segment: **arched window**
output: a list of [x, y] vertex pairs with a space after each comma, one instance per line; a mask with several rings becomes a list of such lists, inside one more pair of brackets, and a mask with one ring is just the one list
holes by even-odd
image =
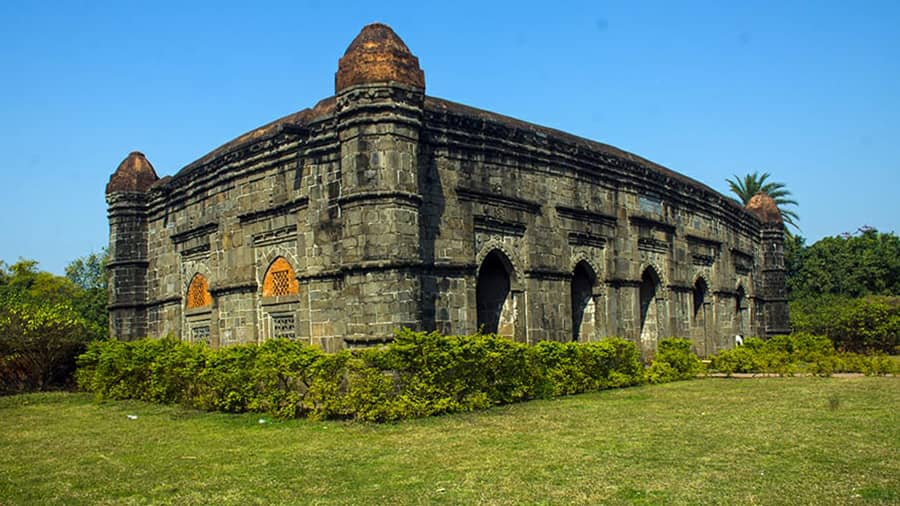
[[295, 273], [293, 269], [286, 259], [282, 257], [277, 257], [270, 265], [264, 277], [262, 295], [265, 297], [270, 297], [292, 295], [298, 294], [299, 288]]
[[477, 322], [478, 328], [487, 333], [499, 333], [503, 323], [511, 323], [504, 321], [510, 311], [504, 311], [504, 307], [510, 298], [511, 284], [510, 274], [511, 268], [509, 260], [500, 251], [494, 250], [487, 255], [479, 268], [476, 289]]
[[639, 291], [640, 301], [640, 328], [641, 340], [645, 342], [656, 342], [658, 335], [658, 323], [657, 306], [655, 302], [660, 282], [658, 275], [653, 268], [648, 267], [643, 272]]
[[593, 287], [596, 280], [596, 276], [593, 270], [584, 260], [575, 265], [571, 286], [572, 320], [573, 341], [588, 340], [593, 333], [594, 314], [595, 310], [593, 296]]
[[191, 309], [202, 308], [211, 305], [212, 299], [208, 286], [208, 282], [204, 276], [198, 273], [192, 279], [187, 290], [186, 305], [186, 309]]
[[713, 353], [713, 343], [709, 341], [710, 333], [708, 330], [710, 315], [707, 314], [707, 299], [708, 287], [706, 281], [701, 277], [696, 280], [693, 289], [693, 306], [692, 331], [695, 350], [702, 356], [708, 356]]

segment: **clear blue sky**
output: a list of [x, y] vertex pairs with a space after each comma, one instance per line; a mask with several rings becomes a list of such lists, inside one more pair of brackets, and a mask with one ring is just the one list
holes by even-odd
[[130, 150], [143, 151], [161, 176], [172, 173], [233, 137], [333, 94], [333, 81], [338, 59], [363, 25], [377, 20], [391, 25], [420, 60], [429, 94], [549, 126], [626, 149], [726, 192], [725, 177], [760, 170], [787, 184], [799, 202], [801, 233], [810, 242], [868, 225], [883, 231], [898, 231], [900, 195], [900, 1], [723, 2], [427, 2], [401, 3], [371, 2], [112, 2], [90, 1], [50, 2], [4, 0], [0, 5], [0, 259], [10, 263], [21, 257], [37, 259], [43, 268], [61, 274], [68, 261], [104, 247], [108, 236], [104, 187], [110, 174]]

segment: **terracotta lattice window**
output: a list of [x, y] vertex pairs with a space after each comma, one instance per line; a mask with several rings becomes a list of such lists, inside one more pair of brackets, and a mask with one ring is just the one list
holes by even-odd
[[196, 274], [192, 280], [188, 288], [186, 305], [187, 309], [201, 308], [212, 304], [212, 298], [208, 288], [208, 283], [205, 277], [200, 274]]
[[266, 273], [263, 284], [263, 291], [262, 295], [266, 297], [292, 295], [297, 295], [299, 288], [295, 273], [290, 264], [283, 257], [279, 257], [272, 262]]

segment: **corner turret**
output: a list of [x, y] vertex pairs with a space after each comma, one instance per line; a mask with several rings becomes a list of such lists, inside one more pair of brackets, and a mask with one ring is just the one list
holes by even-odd
[[124, 340], [132, 340], [147, 337], [147, 318], [146, 313], [148, 252], [146, 191], [159, 179], [153, 167], [142, 152], [133, 151], [125, 158], [111, 176], [106, 188], [110, 234], [107, 269], [109, 293], [109, 329], [111, 337]]
[[409, 49], [389, 26], [378, 23], [374, 23], [364, 27], [348, 47], [344, 55], [339, 61], [339, 68], [335, 75], [335, 89], [336, 95], [352, 85], [393, 82], [403, 84], [424, 91], [425, 87], [424, 73], [419, 66], [418, 58], [412, 55]]
[[784, 223], [780, 212], [774, 199], [764, 192], [759, 192], [751, 198], [746, 207], [753, 214], [758, 218], [762, 225], [760, 232], [760, 240], [762, 267], [761, 271], [762, 291], [762, 297], [764, 305], [764, 319], [765, 337], [790, 333], [790, 329], [786, 286], [786, 269], [784, 259]]
[[150, 188], [159, 178], [154, 169], [143, 153], [137, 151], [133, 151], [122, 161], [116, 170], [111, 176], [106, 188], [106, 195], [117, 192], [144, 192]]

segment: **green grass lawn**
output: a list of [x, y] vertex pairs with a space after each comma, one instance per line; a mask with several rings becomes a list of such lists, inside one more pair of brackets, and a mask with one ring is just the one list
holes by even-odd
[[90, 395], [58, 393], [0, 398], [0, 504], [617, 504], [900, 504], [900, 378], [796, 378], [710, 379], [617, 390], [503, 407], [483, 412], [382, 425], [299, 420], [259, 422], [260, 415], [211, 414], [136, 402], [94, 403]]

